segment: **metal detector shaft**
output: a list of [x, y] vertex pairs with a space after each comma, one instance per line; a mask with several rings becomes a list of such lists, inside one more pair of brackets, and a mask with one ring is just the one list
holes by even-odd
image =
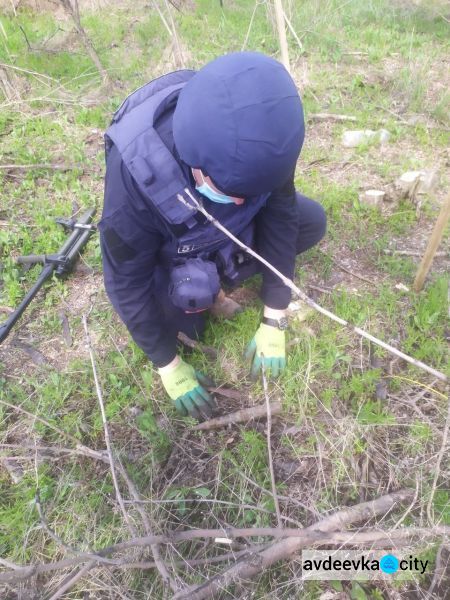
[[0, 325], [0, 345], [6, 338], [13, 327], [39, 290], [47, 279], [50, 278], [55, 268], [55, 264], [48, 264], [50, 265], [45, 265], [40, 274], [38, 279], [27, 293], [16, 309], [14, 311], [4, 323]]
[[[94, 229], [75, 228], [61, 247], [58, 253], [50, 255], [31, 255], [28, 257], [22, 257], [21, 263], [34, 264], [40, 262], [44, 263], [43, 268], [37, 280], [14, 311], [3, 324], [0, 325], [0, 344], [4, 341], [25, 310], [47, 279], [49, 279], [54, 272], [59, 276], [69, 272], [79, 253], [87, 242]], [[79, 219], [79, 224], [86, 224], [90, 223], [95, 213], [95, 209], [88, 209]]]

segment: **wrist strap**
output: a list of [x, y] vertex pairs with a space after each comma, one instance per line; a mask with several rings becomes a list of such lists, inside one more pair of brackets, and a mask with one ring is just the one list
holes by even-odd
[[286, 317], [281, 317], [279, 320], [263, 316], [262, 321], [265, 324], [276, 328], [280, 330], [286, 330], [288, 326], [288, 323]]

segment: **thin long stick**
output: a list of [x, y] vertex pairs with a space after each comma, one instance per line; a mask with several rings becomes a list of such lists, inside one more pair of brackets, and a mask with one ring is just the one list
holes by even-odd
[[353, 325], [317, 304], [296, 286], [290, 279], [285, 276], [266, 260], [250, 248], [245, 245], [218, 221], [207, 212], [204, 208], [194, 197], [188, 188], [185, 188], [185, 192], [193, 202], [194, 206], [187, 201], [184, 197], [179, 194], [177, 196], [178, 200], [193, 211], [197, 210], [201, 212], [212, 224], [226, 235], [245, 251], [263, 264], [280, 278], [286, 286], [290, 288], [302, 301], [322, 314], [334, 321], [346, 327], [350, 330], [365, 338], [411, 364], [428, 372], [444, 382], [448, 381], [447, 376], [443, 373], [414, 358], [409, 356], [392, 346], [380, 340], [358, 327]]
[[417, 292], [421, 290], [437, 250], [441, 242], [445, 228], [450, 216], [450, 192], [444, 201], [432, 232], [426, 249], [415, 278], [413, 286], [415, 291]]
[[290, 31], [297, 43], [301, 52], [303, 52], [303, 45], [297, 34], [294, 29], [288, 17], [285, 12], [286, 11], [283, 11], [283, 15], [286, 23]]
[[[34, 420], [37, 420], [57, 433], [70, 440], [77, 446], [73, 451], [75, 453], [93, 458], [109, 464], [107, 454], [103, 451], [97, 451], [81, 444], [77, 438], [71, 434], [60, 429], [45, 419], [30, 412], [20, 407], [0, 399], [0, 404], [27, 415]], [[57, 449], [54, 451], [62, 451], [62, 449]], [[0, 444], [0, 447], [4, 446], [6, 444]], [[30, 448], [34, 450], [34, 447]]]
[[[136, 509], [140, 514], [144, 524], [145, 531], [148, 536], [152, 535], [152, 531], [149, 519], [145, 510], [140, 503], [141, 499], [135, 486], [122, 464], [120, 461], [118, 465], [120, 473], [127, 485], [131, 495], [134, 500], [134, 504]], [[151, 551], [154, 559], [155, 565], [165, 584], [168, 584], [171, 588], [174, 593], [180, 588], [175, 581], [174, 581], [169, 572], [166, 565], [162, 559], [158, 545], [155, 544], [151, 546]]]
[[290, 72], [290, 68], [288, 48], [285, 25], [284, 13], [281, 0], [274, 0], [274, 4], [278, 34], [281, 53], [282, 62], [288, 72]]
[[447, 415], [442, 438], [442, 442], [441, 446], [434, 471], [434, 475], [432, 487], [429, 500], [427, 504], [427, 513], [428, 517], [432, 522], [432, 510], [433, 502], [438, 480], [441, 472], [441, 465], [444, 455], [447, 451], [447, 447], [449, 431], [450, 427], [450, 399], [447, 397]]
[[174, 47], [174, 52], [175, 58], [177, 63], [180, 68], [185, 68], [183, 52], [175, 23], [173, 18], [170, 6], [167, 0], [164, 0], [167, 12], [169, 16]]
[[117, 500], [121, 509], [125, 521], [132, 535], [136, 535], [136, 530], [130, 519], [130, 517], [126, 509], [117, 479], [115, 464], [113, 457], [112, 448], [103, 400], [102, 392], [98, 378], [97, 373], [94, 355], [87, 323], [87, 318], [85, 314], [83, 314], [82, 319], [86, 340], [86, 344], [89, 354], [93, 373], [97, 396], [102, 418], [104, 433], [112, 478]]
[[[274, 543], [265, 550], [232, 566], [220, 574], [203, 583], [197, 587], [183, 590], [172, 599], [175, 600], [205, 600], [210, 598], [219, 591], [236, 582], [247, 581], [252, 579], [262, 571], [279, 561], [289, 559], [302, 548], [309, 547], [316, 542], [327, 544], [338, 536], [342, 540], [342, 536], [357, 539], [358, 532], [343, 532], [342, 530], [355, 523], [372, 518], [378, 515], [384, 516], [398, 504], [410, 499], [413, 494], [412, 490], [403, 490], [395, 493], [386, 495], [372, 501], [345, 508], [304, 529], [297, 537], [291, 537]], [[391, 536], [390, 532], [383, 532], [385, 536]], [[316, 535], [323, 536], [321, 541]]]
[[96, 560], [90, 561], [72, 575], [72, 573], [49, 599], [50, 600], [57, 600], [60, 598], [68, 591], [81, 579], [96, 565]]
[[265, 395], [267, 415], [267, 443], [268, 459], [271, 482], [272, 492], [277, 519], [278, 527], [282, 528], [282, 520], [279, 502], [277, 493], [273, 463], [271, 444], [271, 427], [272, 423], [271, 416], [271, 408], [269, 398], [267, 379], [265, 373], [264, 356], [262, 353], [261, 367], [262, 365], [262, 378], [264, 395]]
[[87, 52], [103, 79], [103, 83], [109, 83], [109, 77], [107, 72], [103, 66], [91, 40], [82, 26], [79, 13], [78, 0], [73, 0], [73, 5], [71, 0], [60, 0], [67, 13], [71, 16], [78, 34]]
[[[272, 414], [279, 414], [281, 411], [281, 402], [273, 402], [267, 406], [267, 404], [263, 404], [239, 410], [235, 412], [200, 423], [192, 427], [193, 430], [208, 430], [225, 427], [225, 426], [241, 422], [247, 422], [253, 419], [264, 417], [269, 414], [267, 409], [269, 408]], [[217, 393], [220, 393], [219, 388]]]
[[[313, 525], [303, 529], [289, 528], [282, 529], [276, 528], [212, 529], [187, 530], [175, 532], [170, 535], [156, 535], [136, 538], [99, 550], [98, 559], [99, 566], [104, 566], [101, 562], [102, 556], [130, 548], [146, 547], [156, 543], [171, 543], [199, 539], [211, 539], [225, 535], [230, 538], [270, 536], [281, 541], [275, 543], [275, 547], [282, 544], [283, 558], [288, 558], [300, 548], [315, 544], [328, 545], [368, 545], [374, 541], [390, 544], [395, 540], [402, 540], [417, 537], [441, 537], [448, 538], [450, 534], [450, 526], [438, 526], [431, 528], [403, 528], [394, 531], [375, 529], [364, 531], [351, 531], [339, 530], [334, 519], [330, 522], [328, 516]], [[30, 577], [95, 560], [91, 555], [82, 554], [51, 563], [44, 563], [22, 566], [0, 573], [0, 582], [7, 583], [22, 581]], [[398, 492], [342, 510], [330, 517], [338, 516], [342, 527], [389, 511], [393, 506], [389, 498], [395, 497], [395, 503], [407, 499], [403, 497], [404, 492]], [[123, 566], [123, 559], [109, 561], [105, 566]], [[273, 548], [273, 544], [266, 548], [265, 552]], [[125, 557], [127, 564], [131, 558]]]
[[[418, 537], [424, 539], [432, 537], [442, 537], [447, 538], [450, 534], [450, 526], [440, 526], [429, 529], [423, 528], [402, 528], [393, 532], [374, 529], [360, 532], [346, 531], [339, 531], [333, 532], [328, 539], [319, 531], [311, 532], [304, 529], [300, 529], [302, 546], [312, 545], [317, 543], [333, 546], [349, 545], [354, 546], [362, 545], [366, 547], [376, 543], [389, 547], [403, 541], [407, 543], [413, 538]], [[19, 582], [38, 575], [64, 569], [81, 564], [90, 559], [85, 555], [82, 554], [51, 563], [42, 563], [25, 566], [16, 566], [0, 558], [0, 562], [13, 569], [0, 573], [0, 582], [5, 583]], [[244, 550], [228, 553], [211, 558], [175, 561], [176, 567], [190, 567], [240, 558], [246, 555], [258, 556], [259, 551], [270, 548], [270, 544], [252, 546]], [[136, 562], [135, 556], [125, 556], [116, 560], [111, 560], [107, 563], [102, 563], [100, 555], [94, 566], [117, 568], [128, 568], [147, 569], [156, 567], [155, 563], [149, 562]], [[272, 528], [272, 535], [278, 537], [279, 529]], [[251, 537], [253, 529], [247, 529], [247, 537]], [[138, 546], [144, 546], [149, 544], [142, 544], [140, 537]], [[293, 539], [289, 534], [286, 539]], [[296, 531], [292, 529], [283, 531]], [[215, 534], [216, 530], [210, 533]]]
[[[82, 318], [86, 338], [87, 346], [89, 352], [99, 404], [100, 406], [107, 450], [116, 496], [126, 522], [133, 536], [137, 534], [134, 526], [131, 522], [122, 497], [119, 487], [116, 472], [115, 462], [113, 458], [112, 449], [103, 400], [102, 393], [97, 374], [94, 355], [87, 324], [87, 318], [85, 313]], [[166, 566], [162, 560], [160, 555], [158, 546], [152, 544], [151, 548], [156, 566], [165, 584], [169, 584], [175, 593], [179, 588], [175, 581], [171, 578]], [[136, 488], [131, 480], [122, 464], [118, 460], [118, 469], [128, 488], [135, 501], [139, 499], [139, 495]], [[151, 536], [152, 534], [148, 518], [142, 507], [138, 506], [137, 509], [143, 520], [147, 535]]]

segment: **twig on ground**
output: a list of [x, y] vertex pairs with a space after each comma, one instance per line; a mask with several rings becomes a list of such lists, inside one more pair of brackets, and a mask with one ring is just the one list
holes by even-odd
[[244, 402], [248, 399], [239, 391], [234, 389], [221, 386], [216, 387], [212, 386], [207, 386], [207, 390], [213, 394], [217, 394], [230, 399], [236, 400], [240, 402]]
[[[120, 473], [127, 485], [131, 496], [133, 497], [133, 502], [143, 521], [145, 530], [148, 536], [152, 536], [152, 531], [149, 519], [145, 511], [141, 505], [141, 498], [134, 484], [123, 465], [119, 461], [118, 465]], [[169, 584], [173, 592], [176, 592], [179, 588], [176, 582], [172, 579], [164, 562], [160, 554], [159, 546], [154, 544], [151, 547], [152, 554], [154, 559], [155, 565], [161, 576], [165, 584]]]
[[[207, 529], [189, 530], [173, 532], [169, 535], [158, 535], [135, 538], [99, 550], [95, 556], [82, 554], [51, 563], [41, 563], [19, 567], [10, 571], [0, 572], [0, 583], [9, 583], [21, 581], [41, 574], [63, 569], [90, 561], [97, 562], [103, 567], [104, 556], [110, 554], [132, 548], [140, 548], [163, 543], [172, 544], [178, 542], [200, 539], [211, 539], [225, 536], [229, 539], [259, 537], [271, 537], [282, 540], [266, 546], [260, 554], [251, 553], [254, 560], [245, 560], [236, 565], [244, 577], [247, 572], [250, 579], [262, 569], [280, 560], [291, 558], [300, 548], [316, 544], [335, 546], [348, 545], [353, 546], [370, 544], [374, 542], [383, 542], [390, 547], [394, 541], [407, 540], [418, 537], [422, 539], [439, 537], [448, 538], [450, 534], [450, 526], [438, 526], [431, 528], [402, 528], [394, 532], [377, 529], [370, 529], [363, 532], [339, 530], [338, 526], [344, 527], [377, 515], [385, 515], [394, 505], [386, 499], [392, 496], [402, 496], [403, 491], [376, 499], [371, 502], [367, 502], [339, 511], [341, 523], [337, 523], [334, 518], [338, 513], [322, 520], [304, 529], [284, 528], [245, 528]], [[105, 566], [117, 567], [135, 561], [130, 556], [115, 560], [110, 559]], [[226, 586], [236, 579], [237, 572], [233, 570], [233, 576], [228, 574]], [[184, 597], [183, 589], [174, 598]], [[251, 568], [256, 566], [256, 572]], [[210, 597], [207, 595], [200, 598]], [[198, 596], [188, 596], [194, 598]]]
[[[116, 464], [113, 457], [111, 444], [104, 406], [102, 393], [97, 374], [94, 355], [87, 324], [87, 318], [85, 313], [82, 318], [86, 340], [86, 345], [90, 356], [97, 395], [101, 412], [105, 438], [112, 476], [117, 499], [119, 503], [122, 513], [130, 531], [135, 537], [136, 533], [135, 527], [131, 522], [130, 517], [126, 509], [119, 487], [116, 472]], [[156, 545], [152, 545], [151, 548], [157, 568], [162, 577], [165, 584], [169, 584], [175, 593], [180, 587], [173, 580], [160, 556], [159, 549]], [[119, 460], [117, 460], [117, 468], [125, 482], [134, 500], [140, 500], [139, 495], [135, 486], [129, 477], [125, 469]], [[151, 537], [151, 530], [148, 518], [143, 508], [137, 505], [137, 509], [142, 518], [147, 534]]]
[[56, 543], [67, 551], [73, 554], [77, 554], [78, 550], [70, 546], [66, 543], [50, 528], [43, 512], [40, 500], [40, 494], [38, 488], [35, 495], [35, 504], [40, 518], [41, 524], [44, 529], [48, 534]]
[[[274, 515], [273, 511], [262, 508], [259, 506], [213, 499], [199, 498], [183, 498], [183, 503], [210, 504], [214, 505], [215, 504], [228, 506], [239, 509], [248, 509], [264, 513], [270, 515]], [[133, 501], [125, 500], [125, 503], [134, 504], [132, 503], [143, 504], [157, 504], [155, 505], [173, 504], [178, 501], [175, 499], [164, 499], [160, 500], [146, 499], [145, 500]], [[284, 521], [292, 523], [299, 528], [303, 528], [302, 524], [298, 521], [289, 517], [282, 516], [281, 517]]]
[[[14, 405], [6, 401], [0, 399], [0, 404], [22, 413], [40, 422], [62, 436], [72, 441], [76, 447], [73, 452], [93, 458], [109, 464], [108, 457], [105, 451], [97, 451], [81, 444], [77, 438], [71, 434], [62, 430], [45, 419], [34, 414], [26, 410], [19, 406]], [[57, 449], [56, 451], [61, 451], [61, 449]]]
[[80, 169], [86, 171], [85, 166], [76, 164], [63, 164], [41, 163], [33, 163], [29, 164], [0, 164], [0, 170], [26, 170], [43, 169], [56, 170], [67, 171], [71, 170]]
[[308, 115], [308, 119], [315, 121], [324, 121], [329, 120], [341, 122], [345, 122], [349, 121], [353, 122], [357, 121], [355, 116], [337, 114], [329, 113], [313, 113]]
[[272, 492], [277, 519], [278, 527], [282, 527], [281, 513], [277, 493], [273, 463], [271, 444], [271, 428], [272, 422], [271, 418], [272, 412], [269, 397], [267, 379], [265, 374], [264, 359], [264, 355], [261, 353], [261, 367], [263, 387], [266, 402], [267, 422], [266, 434], [267, 440], [268, 459], [271, 482]]
[[291, 22], [287, 16], [285, 11], [283, 9], [283, 13], [284, 19], [291, 33], [298, 45], [301, 52], [303, 52], [303, 45], [294, 28]]
[[102, 392], [98, 378], [93, 349], [88, 328], [86, 314], [83, 314], [82, 319], [86, 341], [86, 347], [90, 357], [93, 374], [98, 401], [101, 413], [105, 439], [113, 483], [117, 499], [125, 521], [132, 535], [136, 535], [136, 529], [133, 523], [131, 522], [130, 517], [125, 507], [117, 479], [115, 462], [113, 456], [111, 443], [104, 405]]
[[250, 20], [246, 34], [244, 41], [241, 48], [241, 51], [244, 51], [247, 45], [248, 40], [253, 23], [256, 12], [258, 5], [262, 3], [258, 0], [256, 0]]
[[[217, 592], [236, 582], [252, 579], [262, 571], [278, 561], [288, 559], [303, 547], [307, 547], [319, 539], [318, 534], [322, 537], [321, 544], [331, 544], [338, 539], [342, 542], [344, 538], [357, 540], [359, 533], [345, 532], [333, 533], [350, 525], [380, 515], [384, 515], [391, 510], [399, 503], [404, 502], [413, 496], [412, 490], [403, 490], [396, 493], [385, 495], [373, 501], [363, 503], [343, 509], [306, 528], [296, 537], [287, 539], [274, 543], [265, 550], [232, 566], [220, 574], [208, 580], [199, 586], [188, 590], [182, 590], [172, 600], [202, 600], [213, 597]], [[389, 537], [391, 532], [381, 532], [377, 531], [375, 537], [379, 534]], [[401, 538], [405, 530], [397, 532]], [[367, 532], [363, 532], [363, 537], [367, 537]]]
[[[267, 413], [267, 404], [262, 404], [256, 406], [239, 410], [235, 412], [200, 423], [192, 427], [193, 431], [215, 429], [242, 422], [247, 422], [254, 419], [266, 417]], [[270, 405], [271, 414], [280, 414], [282, 406], [280, 402], [272, 402]]]
[[445, 374], [410, 356], [402, 352], [396, 348], [382, 341], [358, 327], [353, 325], [319, 305], [310, 298], [294, 284], [294, 282], [285, 276], [270, 263], [250, 248], [244, 244], [218, 221], [210, 215], [192, 194], [188, 187], [183, 190], [193, 203], [193, 205], [189, 202], [180, 194], [177, 195], [178, 200], [193, 211], [199, 211], [217, 228], [233, 241], [246, 252], [255, 258], [279, 277], [285, 285], [295, 292], [297, 296], [307, 304], [322, 314], [334, 321], [344, 326], [358, 335], [365, 338], [413, 365], [432, 374], [440, 380], [447, 382], [448, 378]]
[[178, 332], [178, 340], [187, 346], [194, 349], [198, 349], [207, 355], [214, 359], [217, 359], [218, 354], [215, 349], [200, 342], [192, 339], [182, 332]]
[[[320, 516], [320, 513], [315, 509], [310, 507], [304, 503], [294, 498], [278, 494], [278, 500], [298, 506], [302, 508], [315, 516], [316, 518]], [[238, 469], [236, 470], [240, 476], [265, 494], [272, 495], [271, 491], [266, 489], [250, 478], [244, 473]]]
[[1, 565], [10, 569], [12, 569], [16, 570], [21, 568], [20, 566], [5, 559], [1, 558], [0, 559], [0, 565]]
[[447, 396], [447, 415], [443, 431], [442, 440], [441, 446], [438, 455], [434, 472], [434, 476], [431, 490], [429, 499], [427, 505], [427, 514], [430, 522], [434, 521], [432, 512], [434, 497], [436, 491], [437, 485], [438, 480], [441, 473], [441, 466], [442, 460], [447, 451], [448, 438], [449, 434], [450, 424], [450, 398]]
[[184, 57], [182, 48], [173, 16], [171, 10], [168, 0], [163, 0], [165, 4], [167, 13], [168, 13], [170, 22], [170, 27], [173, 46], [175, 59], [178, 67], [182, 69], [185, 65]]
[[330, 295], [333, 293], [333, 290], [322, 287], [312, 284], [306, 284], [307, 287], [316, 291]]
[[48, 600], [57, 600], [60, 598], [68, 591], [81, 579], [96, 565], [96, 561], [92, 560], [85, 564], [82, 568], [78, 570], [73, 574], [69, 574], [69, 576], [64, 579], [62, 583], [57, 590]]
[[[409, 256], [419, 257], [417, 256], [422, 256], [423, 253], [418, 251], [410, 250], [385, 249], [383, 251], [384, 254], [392, 255]], [[448, 253], [444, 251], [437, 251], [434, 256], [437, 257], [444, 257], [448, 255]]]
[[22, 25], [20, 24], [19, 23], [19, 28], [21, 31], [24, 37], [25, 41], [27, 45], [28, 51], [32, 52], [33, 50], [28, 39], [28, 37]]
[[103, 66], [95, 49], [91, 40], [82, 26], [79, 13], [78, 0], [60, 0], [60, 1], [67, 13], [71, 16], [78, 34], [82, 42], [84, 47], [103, 79], [103, 83], [109, 83], [109, 77], [107, 72]]
[[442, 554], [446, 544], [442, 543], [439, 547], [436, 555], [436, 559], [433, 578], [429, 587], [426, 594], [426, 598], [431, 598], [435, 588], [440, 586], [440, 584], [444, 578], [449, 565], [443, 566], [442, 563]]
[[326, 256], [340, 269], [354, 277], [359, 279], [373, 286], [375, 285], [375, 282], [359, 274], [352, 271], [343, 265], [342, 264], [327, 253], [319, 248], [318, 250], [325, 256]]
[[34, 76], [39, 79], [40, 78], [47, 79], [54, 82], [59, 82], [54, 78], [46, 74], [37, 72], [32, 70], [30, 70], [10, 64], [6, 63], [0, 63], [0, 68], [9, 69]]

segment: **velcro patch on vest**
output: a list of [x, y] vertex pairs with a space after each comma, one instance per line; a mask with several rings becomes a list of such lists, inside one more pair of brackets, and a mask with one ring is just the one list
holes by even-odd
[[106, 228], [103, 233], [103, 237], [107, 247], [111, 255], [116, 261], [121, 262], [131, 260], [137, 255], [137, 251], [128, 245], [118, 234], [115, 230], [111, 228]]

